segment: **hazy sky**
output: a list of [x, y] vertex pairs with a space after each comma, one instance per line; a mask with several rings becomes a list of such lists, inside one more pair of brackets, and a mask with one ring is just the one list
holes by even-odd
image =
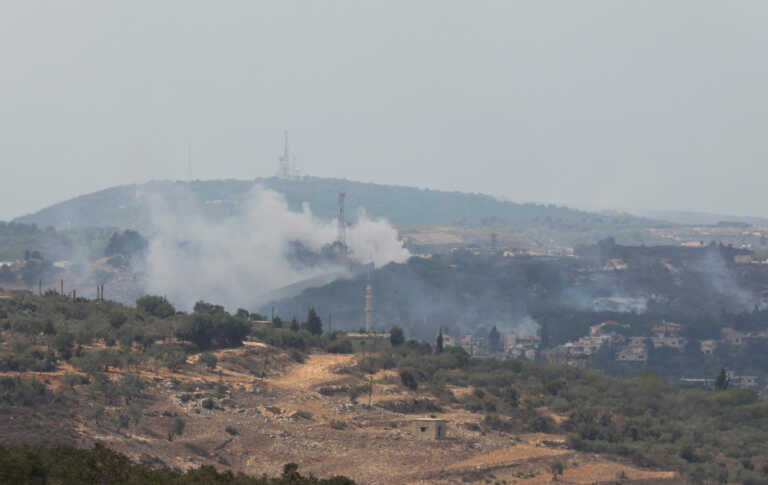
[[768, 168], [768, 1], [672, 1], [344, 1], [66, 1], [3, 0], [0, 4], [0, 219], [9, 219], [73, 196], [120, 184], [187, 177], [186, 151], [191, 145], [194, 178], [250, 178], [275, 174], [283, 129], [288, 129], [300, 168], [312, 175], [502, 195], [512, 200], [550, 202], [585, 208], [638, 208], [696, 210], [766, 216]]

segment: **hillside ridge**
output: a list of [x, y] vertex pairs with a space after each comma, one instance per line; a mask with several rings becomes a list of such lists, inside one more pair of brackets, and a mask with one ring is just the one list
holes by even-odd
[[154, 181], [136, 185], [122, 185], [83, 195], [52, 205], [34, 213], [18, 217], [14, 221], [61, 229], [81, 227], [111, 227], [144, 229], [148, 222], [147, 196], [159, 196], [176, 203], [191, 192], [193, 201], [210, 217], [228, 216], [240, 208], [255, 184], [283, 193], [291, 210], [300, 211], [304, 203], [308, 203], [316, 216], [329, 219], [337, 215], [337, 192], [345, 192], [349, 219], [355, 219], [357, 210], [363, 207], [370, 216], [386, 218], [396, 225], [505, 223], [525, 226], [539, 221], [554, 220], [584, 222], [604, 220], [626, 224], [645, 222], [649, 220], [625, 214], [609, 215], [592, 213], [550, 204], [519, 203], [500, 200], [490, 195], [358, 182], [344, 179], [310, 177], [294, 180], [271, 177], [252, 180]]

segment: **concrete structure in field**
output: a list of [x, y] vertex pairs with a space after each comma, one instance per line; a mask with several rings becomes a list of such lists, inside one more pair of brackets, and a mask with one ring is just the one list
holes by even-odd
[[440, 440], [446, 437], [447, 422], [443, 419], [429, 418], [418, 418], [409, 423], [408, 427], [413, 435], [418, 439], [425, 440]]

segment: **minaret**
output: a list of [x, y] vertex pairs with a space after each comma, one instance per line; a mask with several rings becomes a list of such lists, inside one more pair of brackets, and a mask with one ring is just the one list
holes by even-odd
[[365, 314], [366, 332], [369, 333], [371, 332], [372, 315], [372, 297], [373, 299], [372, 290], [372, 286], [370, 282], [370, 275], [369, 280], [366, 287], [365, 296]]

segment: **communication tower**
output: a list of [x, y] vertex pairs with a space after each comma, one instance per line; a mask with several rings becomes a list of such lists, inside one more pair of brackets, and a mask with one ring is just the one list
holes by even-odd
[[277, 175], [279, 178], [283, 178], [287, 179], [292, 178], [291, 161], [291, 157], [289, 149], [288, 134], [287, 130], [284, 133], [284, 147], [283, 154], [278, 158], [279, 166]]
[[337, 242], [341, 244], [342, 249], [346, 252], [346, 227], [344, 211], [345, 196], [346, 196], [345, 192], [338, 192], [338, 209], [337, 232]]

